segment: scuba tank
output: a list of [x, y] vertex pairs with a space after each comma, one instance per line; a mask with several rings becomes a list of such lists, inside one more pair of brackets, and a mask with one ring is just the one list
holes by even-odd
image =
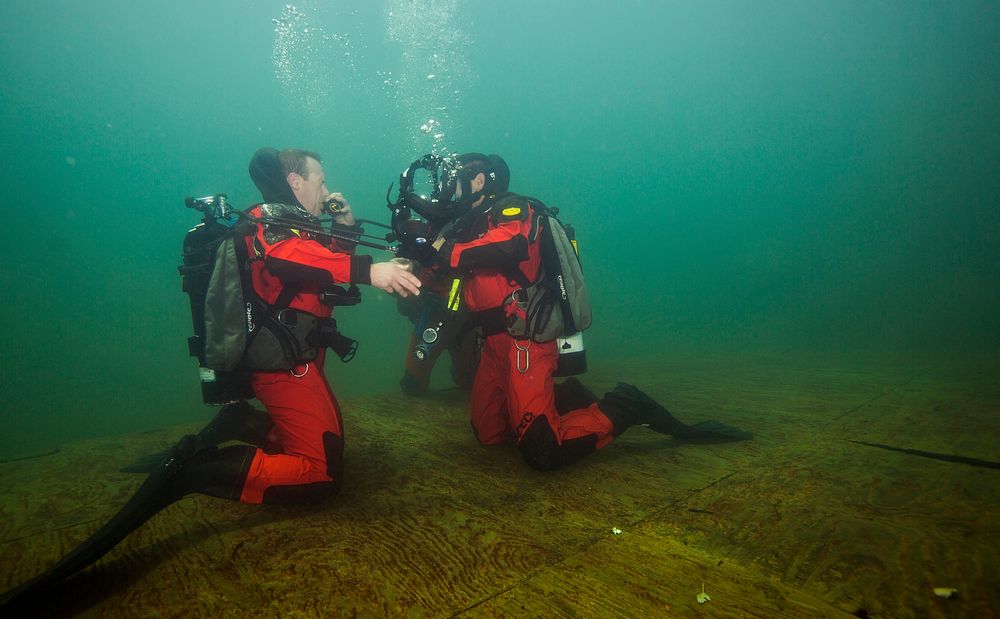
[[203, 221], [186, 233], [182, 246], [182, 265], [177, 267], [182, 279], [182, 291], [189, 296], [194, 334], [188, 340], [189, 354], [199, 360], [199, 374], [203, 401], [210, 405], [220, 405], [252, 398], [253, 394], [250, 384], [249, 373], [241, 369], [226, 371], [215, 370], [207, 366], [205, 359], [205, 302], [213, 268], [216, 249], [224, 237], [232, 232], [231, 228], [219, 222], [218, 218], [206, 211]]
[[[194, 336], [189, 339], [189, 353], [198, 359], [203, 399], [206, 404], [221, 405], [253, 398], [250, 378], [253, 371], [284, 371], [314, 360], [322, 349], [330, 347], [345, 363], [354, 357], [358, 342], [341, 334], [332, 318], [323, 318], [289, 306], [301, 287], [295, 281], [282, 285], [275, 303], [266, 303], [253, 288], [250, 264], [255, 258], [248, 255], [247, 240], [256, 221], [291, 228], [297, 225], [317, 235], [325, 234], [363, 244], [355, 238], [346, 238], [321, 229], [306, 220], [287, 217], [287, 204], [260, 204], [261, 217], [230, 210], [224, 193], [202, 198], [186, 198], [186, 205], [205, 213], [202, 222], [187, 233], [183, 245], [183, 264], [178, 268], [182, 278], [182, 289], [190, 298]], [[345, 290], [331, 284], [318, 296], [325, 305], [353, 305], [361, 300], [356, 285]]]
[[[582, 330], [564, 337], [556, 338], [558, 353], [557, 367], [553, 377], [567, 377], [582, 374], [587, 371], [587, 363]], [[579, 250], [573, 227], [569, 225], [562, 226], [578, 258], [579, 258]]]

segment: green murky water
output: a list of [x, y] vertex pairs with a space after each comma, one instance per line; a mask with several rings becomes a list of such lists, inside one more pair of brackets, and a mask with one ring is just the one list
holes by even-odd
[[[330, 187], [345, 192], [363, 218], [387, 219], [383, 193], [404, 166], [425, 151], [478, 151], [502, 153], [512, 167], [512, 188], [558, 206], [578, 230], [598, 320], [586, 336], [589, 354], [604, 359], [651, 356], [665, 349], [944, 352], [956, 354], [997, 350], [1000, 343], [1000, 42], [1000, 10], [994, 2], [503, 2], [210, 2], [9, 0], [0, 6], [0, 185], [4, 192], [2, 380], [4, 430], [0, 458], [39, 451], [79, 437], [123, 433], [209, 417], [199, 398], [195, 361], [185, 352], [191, 322], [176, 271], [181, 237], [197, 219], [182, 197], [224, 191], [241, 206], [256, 198], [245, 167], [259, 145], [308, 147], [324, 154]], [[363, 342], [360, 356], [347, 367], [331, 361], [329, 375], [340, 397], [396, 390], [409, 326], [383, 294], [368, 290], [363, 305], [338, 312], [342, 329]]]

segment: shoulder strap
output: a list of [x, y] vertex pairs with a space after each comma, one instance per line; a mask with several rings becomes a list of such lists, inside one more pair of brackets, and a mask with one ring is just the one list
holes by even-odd
[[250, 295], [267, 308], [268, 314], [273, 316], [290, 305], [292, 301], [301, 289], [301, 284], [296, 283], [283, 285], [274, 304], [270, 305], [260, 298], [253, 286], [251, 271], [251, 263], [259, 258], [251, 258], [244, 237], [248, 234], [254, 234], [256, 230], [255, 225], [251, 230], [239, 229], [234, 230], [236, 256], [239, 264], [242, 283], [245, 294]]
[[[544, 224], [544, 219], [547, 215], [547, 209], [541, 201], [514, 193], [507, 193], [497, 200], [490, 209], [502, 211], [506, 204], [516, 201], [522, 203], [526, 201], [534, 212], [531, 216], [531, 225], [528, 238], [529, 244], [537, 241], [539, 232]], [[531, 282], [515, 263], [503, 270], [503, 274], [510, 280], [516, 282], [523, 290], [538, 282]], [[539, 281], [545, 274], [539, 271]]]
[[297, 295], [301, 289], [301, 285], [297, 283], [292, 284], [284, 284], [280, 291], [275, 303], [270, 308], [271, 315], [275, 315], [280, 312], [280, 311], [289, 307], [292, 301]]

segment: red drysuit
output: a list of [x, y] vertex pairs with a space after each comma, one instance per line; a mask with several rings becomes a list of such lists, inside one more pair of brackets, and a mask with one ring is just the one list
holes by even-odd
[[[239, 499], [245, 503], [279, 502], [298, 499], [335, 490], [340, 485], [342, 473], [343, 431], [339, 406], [324, 375], [323, 366], [325, 356], [322, 351], [316, 360], [283, 372], [254, 372], [251, 382], [255, 396], [264, 404], [274, 423], [270, 440], [280, 446], [281, 453], [267, 453], [259, 447], [254, 453]], [[284, 284], [293, 283], [300, 286], [299, 293], [290, 301], [290, 306], [323, 317], [331, 316], [331, 308], [321, 302], [319, 294], [327, 285], [347, 283], [369, 283], [371, 256], [355, 255], [347, 242], [325, 239], [322, 243], [308, 232], [258, 223], [256, 233], [246, 238], [250, 255], [261, 259], [252, 261], [252, 282], [257, 293], [266, 302], [274, 304]], [[303, 209], [285, 205], [258, 205], [249, 211], [252, 216], [308, 217]]]
[[514, 269], [518, 269], [529, 282], [537, 279], [541, 258], [538, 240], [542, 222], [526, 199], [509, 195], [475, 209], [457, 229], [456, 237], [441, 245], [439, 259], [454, 269], [468, 273], [463, 281], [465, 301], [483, 326], [486, 340], [473, 386], [471, 405], [471, 421], [478, 440], [483, 444], [497, 444], [511, 437], [529, 464], [541, 470], [552, 469], [606, 445], [613, 439], [613, 423], [596, 404], [560, 415], [555, 408], [553, 375], [558, 359], [556, 342], [537, 343], [528, 339], [516, 340], [506, 332], [507, 317], [517, 308], [508, 298], [520, 287]]

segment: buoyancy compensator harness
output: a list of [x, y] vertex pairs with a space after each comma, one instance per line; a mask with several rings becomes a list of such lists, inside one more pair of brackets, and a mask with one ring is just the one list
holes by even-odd
[[[188, 232], [183, 242], [183, 264], [179, 267], [183, 290], [190, 298], [194, 334], [188, 341], [190, 354], [199, 360], [203, 399], [207, 404], [220, 405], [253, 397], [249, 373], [256, 371], [287, 371], [316, 359], [322, 348], [329, 347], [346, 363], [356, 354], [357, 342], [339, 333], [333, 318], [323, 318], [288, 306], [301, 289], [297, 284], [284, 284], [274, 304], [267, 304], [254, 290], [251, 278], [252, 263], [263, 258], [251, 256], [247, 246], [247, 237], [255, 233], [257, 223], [292, 227], [351, 241], [357, 239], [319, 228], [313, 230], [308, 221], [278, 217], [255, 218], [245, 212], [229, 209], [224, 193], [204, 198], [186, 198], [186, 204], [205, 213], [203, 221]], [[352, 305], [360, 302], [360, 293], [353, 284], [347, 289], [332, 285], [320, 296], [327, 305]]]
[[529, 242], [540, 242], [541, 264], [537, 280], [532, 283], [516, 265], [505, 274], [520, 286], [507, 299], [504, 304], [516, 303], [520, 311], [508, 313], [507, 332], [516, 339], [530, 339], [539, 343], [556, 340], [559, 353], [558, 365], [554, 377], [579, 375], [586, 371], [586, 356], [581, 332], [592, 324], [592, 311], [579, 257], [577, 240], [572, 226], [562, 224], [557, 217], [559, 209], [546, 207], [540, 200], [509, 193], [491, 207], [500, 213], [509, 208], [523, 208], [525, 202], [530, 203], [533, 218]]

